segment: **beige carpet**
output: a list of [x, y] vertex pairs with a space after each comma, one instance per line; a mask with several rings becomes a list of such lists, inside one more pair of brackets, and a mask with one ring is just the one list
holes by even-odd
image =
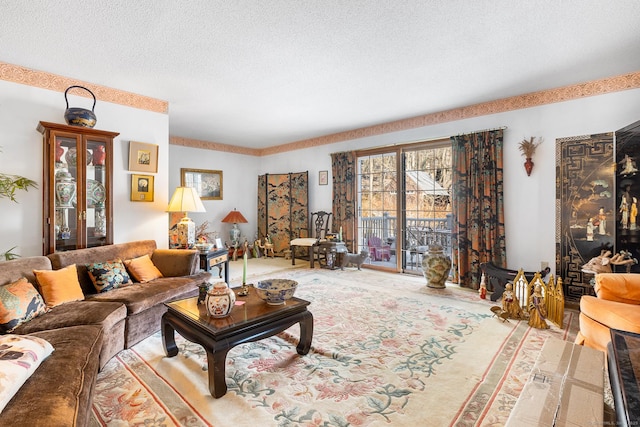
[[[488, 309], [494, 303], [479, 299], [476, 293], [452, 285], [443, 290], [427, 289], [422, 277], [384, 273], [373, 271], [308, 269], [304, 261], [292, 271], [289, 259], [249, 259], [248, 282], [275, 275], [297, 280], [300, 284], [296, 295], [310, 301], [314, 320], [313, 348], [307, 356], [298, 356], [295, 350], [300, 328], [295, 326], [276, 336], [234, 348], [228, 353], [226, 374], [228, 393], [217, 400], [209, 396], [205, 354], [201, 347], [178, 337], [179, 355], [170, 359], [164, 356], [160, 334], [156, 334], [112, 359], [99, 375], [94, 402], [92, 426], [156, 425], [213, 426], [495, 426], [504, 425], [544, 342], [550, 336], [573, 341], [578, 327], [577, 312], [567, 310], [564, 329], [534, 330], [524, 322], [501, 322]], [[232, 286], [242, 277], [242, 261], [231, 261]]]

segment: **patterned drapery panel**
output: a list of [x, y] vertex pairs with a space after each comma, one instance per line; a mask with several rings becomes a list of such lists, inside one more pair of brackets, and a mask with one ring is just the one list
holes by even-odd
[[354, 152], [332, 153], [333, 198], [333, 231], [337, 232], [342, 226], [343, 238], [350, 252], [356, 252], [355, 243], [356, 217], [356, 189], [355, 185], [356, 173], [356, 156]]
[[503, 130], [499, 129], [452, 137], [453, 157], [453, 181], [452, 210], [454, 217], [452, 235], [452, 270], [455, 282], [464, 287], [479, 289], [481, 274], [480, 263], [491, 262], [500, 267], [506, 268], [506, 257], [503, 194]]

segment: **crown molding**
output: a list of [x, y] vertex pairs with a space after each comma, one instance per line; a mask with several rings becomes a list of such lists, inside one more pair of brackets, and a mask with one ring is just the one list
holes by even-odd
[[[265, 156], [384, 134], [460, 120], [539, 106], [621, 91], [640, 88], [640, 71], [563, 87], [535, 92], [409, 118], [293, 142], [260, 149], [256, 149], [174, 136], [170, 136], [169, 144], [254, 156]], [[90, 89], [100, 100], [140, 109], [167, 114], [169, 102], [115, 89], [11, 64], [0, 62], [0, 80], [62, 92], [72, 85], [81, 85]], [[79, 96], [89, 96], [78, 92]]]
[[[78, 85], [86, 87], [91, 90], [100, 101], [104, 101], [135, 108], [145, 110], [166, 114], [168, 113], [168, 102], [161, 100], [120, 90], [85, 82], [70, 78], [11, 64], [0, 62], [0, 80], [2, 80], [55, 91], [64, 93], [69, 86]], [[73, 95], [89, 97], [88, 93], [78, 92]]]

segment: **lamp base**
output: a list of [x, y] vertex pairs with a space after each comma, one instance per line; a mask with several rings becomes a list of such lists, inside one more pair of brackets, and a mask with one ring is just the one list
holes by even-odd
[[239, 243], [241, 232], [236, 223], [234, 223], [230, 231], [230, 237], [231, 243], [233, 247], [236, 247]]
[[184, 248], [186, 249], [194, 247], [195, 243], [195, 224], [189, 217], [185, 216], [177, 225], [177, 242], [180, 248]]

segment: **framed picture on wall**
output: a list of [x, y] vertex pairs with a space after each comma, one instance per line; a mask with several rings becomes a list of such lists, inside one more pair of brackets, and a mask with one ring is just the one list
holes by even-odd
[[222, 171], [218, 170], [191, 169], [185, 168], [181, 168], [181, 186], [195, 188], [199, 196], [203, 200], [222, 200], [223, 192], [223, 178]]
[[154, 176], [150, 175], [142, 175], [132, 174], [131, 193], [131, 201], [146, 202], [154, 202]]
[[158, 145], [140, 142], [130, 141], [129, 152], [129, 170], [134, 171], [152, 173], [157, 173], [158, 167]]
[[326, 171], [319, 171], [319, 185], [328, 185], [328, 171], [324, 170]]

